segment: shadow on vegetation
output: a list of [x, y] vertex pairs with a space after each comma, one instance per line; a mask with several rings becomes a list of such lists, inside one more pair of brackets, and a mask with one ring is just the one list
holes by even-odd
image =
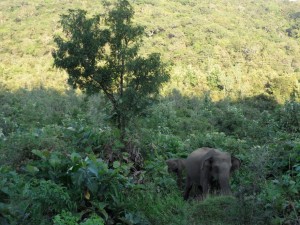
[[[118, 155], [119, 160], [134, 165], [126, 176], [132, 176], [134, 181], [140, 185], [146, 185], [149, 191], [138, 193], [144, 197], [130, 199], [127, 205], [128, 209], [140, 212], [154, 224], [165, 224], [161, 220], [171, 221], [178, 220], [182, 224], [203, 224], [212, 221], [216, 224], [264, 224], [290, 222], [285, 224], [297, 224], [299, 209], [299, 191], [300, 139], [299, 134], [300, 104], [292, 101], [280, 105], [273, 98], [263, 95], [245, 98], [238, 101], [227, 99], [213, 103], [208, 93], [200, 97], [183, 96], [176, 89], [169, 95], [150, 106], [140, 115], [133, 118], [127, 129], [126, 148], [130, 155], [123, 154], [124, 144], [119, 141], [119, 132], [113, 127], [108, 114], [109, 106], [101, 96], [84, 97], [72, 91], [61, 93], [54, 90], [36, 89], [30, 91], [25, 89], [12, 92], [1, 90], [0, 95], [0, 163], [15, 166], [18, 172], [27, 174], [27, 163], [41, 160], [32, 152], [43, 151], [68, 155], [75, 152], [82, 155], [94, 153], [112, 164], [116, 157], [111, 154]], [[242, 161], [241, 171], [233, 177], [232, 187], [237, 199], [214, 198], [202, 203], [187, 203], [181, 202], [176, 217], [172, 211], [167, 211], [166, 218], [159, 218], [155, 208], [144, 208], [140, 206], [146, 202], [165, 210], [168, 204], [178, 204], [169, 195], [179, 195], [174, 189], [174, 181], [166, 171], [165, 160], [172, 157], [184, 157], [197, 148], [203, 146], [222, 149], [238, 156]], [[152, 202], [158, 194], [165, 202]]]

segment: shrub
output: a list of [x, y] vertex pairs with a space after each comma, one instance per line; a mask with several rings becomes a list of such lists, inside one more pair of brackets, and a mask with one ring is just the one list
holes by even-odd
[[89, 217], [93, 212], [101, 215], [103, 219], [117, 221], [124, 215], [123, 197], [131, 190], [136, 187], [133, 182], [133, 177], [129, 174], [132, 164], [115, 161], [110, 165], [100, 158], [98, 158], [94, 155], [82, 156], [79, 153], [65, 154], [57, 152], [40, 151], [36, 150], [32, 152], [40, 158], [40, 160], [36, 160], [27, 165], [26, 170], [31, 176], [42, 178], [50, 179], [66, 187], [68, 192], [77, 208], [84, 213], [85, 217]]
[[6, 206], [6, 212], [2, 212], [2, 216], [12, 224], [49, 224], [49, 219], [54, 215], [61, 212], [63, 209], [67, 209], [71, 210], [75, 207], [71, 200], [69, 195], [65, 188], [51, 181], [39, 180], [35, 179], [29, 180], [25, 177], [14, 172], [6, 168], [1, 168], [0, 174], [1, 178], [0, 191], [5, 197], [4, 202], [0, 203]]
[[153, 158], [150, 160], [146, 160], [145, 163], [144, 168], [145, 170], [143, 176], [143, 182], [147, 183], [148, 185], [152, 187], [152, 190], [154, 190], [158, 192], [164, 192], [168, 193], [172, 191], [177, 187], [176, 184], [175, 179], [173, 179], [171, 175], [167, 172], [167, 166], [163, 157], [158, 157], [160, 158]]
[[205, 147], [203, 146], [215, 148], [224, 149], [224, 151], [228, 151], [234, 154], [238, 154], [238, 153], [242, 152], [249, 147], [246, 141], [242, 140], [232, 136], [227, 136], [225, 133], [221, 132], [205, 132], [207, 133], [203, 133], [193, 134], [189, 135], [189, 139], [191, 147], [190, 146], [190, 151], [200, 147]]
[[[25, 175], [21, 175], [9, 169], [2, 168], [1, 173], [0, 194], [6, 199], [3, 203], [8, 212], [4, 214], [4, 218], [13, 224], [19, 221], [23, 221], [30, 224], [39, 224], [38, 221], [44, 221], [40, 224], [48, 224], [51, 218], [65, 210], [72, 212], [76, 209], [82, 213], [80, 220], [83, 218], [90, 218], [93, 213], [96, 213], [106, 220], [118, 221], [125, 216], [124, 211], [124, 196], [136, 186], [132, 183], [133, 179], [129, 174], [132, 164], [127, 164], [116, 161], [110, 166], [105, 162], [94, 155], [90, 154], [84, 157], [77, 153], [67, 154], [56, 152], [33, 150], [33, 154], [40, 159], [28, 163], [23, 169]], [[87, 225], [100, 219], [84, 221]]]
[[71, 212], [63, 211], [62, 212], [62, 213], [55, 216], [53, 220], [53, 224], [56, 225], [104, 225], [104, 222], [102, 218], [96, 215], [93, 215], [89, 218], [83, 221], [78, 223], [79, 219], [78, 216], [74, 216]]
[[150, 222], [145, 224], [154, 224], [177, 225], [188, 224], [187, 220], [189, 216], [188, 204], [184, 201], [181, 195], [177, 192], [168, 193], [162, 192], [157, 192], [153, 187], [147, 185], [147, 189], [139, 192], [135, 192], [134, 195], [129, 196], [128, 204], [127, 205], [128, 209], [134, 211], [139, 212], [146, 217]]
[[48, 149], [62, 150], [67, 151], [69, 148], [68, 144], [62, 140], [58, 137], [63, 133], [63, 128], [59, 126], [53, 125], [49, 125], [42, 128], [34, 128], [27, 130], [20, 130], [17, 132], [12, 133], [4, 139], [0, 139], [1, 152], [0, 153], [4, 156], [0, 158], [0, 163], [7, 164], [11, 164], [19, 166], [22, 162], [33, 158], [32, 150], [35, 149], [39, 150]]
[[53, 220], [53, 224], [56, 225], [78, 225], [77, 220], [78, 222], [79, 218], [73, 215], [71, 214], [73, 213], [63, 210], [61, 213], [56, 215]]
[[286, 102], [283, 107], [278, 110], [277, 114], [280, 126], [285, 130], [289, 132], [299, 132], [300, 130], [300, 103], [298, 102], [292, 101], [288, 101], [290, 102]]
[[240, 177], [241, 175], [239, 190], [237, 194], [240, 204], [247, 206], [252, 206], [256, 208], [252, 212], [253, 224], [297, 224], [297, 215], [300, 211], [299, 204], [299, 200], [300, 184], [299, 186], [300, 144], [296, 141], [281, 141], [277, 140], [277, 145], [271, 146], [270, 145], [260, 146], [250, 149], [249, 153], [243, 157], [243, 167], [241, 170]]
[[23, 195], [24, 193], [23, 199], [28, 199], [27, 207], [24, 213], [27, 214], [29, 220], [31, 224], [39, 224], [43, 219], [50, 220], [46, 217], [51, 217], [56, 214], [60, 212], [64, 209], [68, 209], [71, 210], [75, 208], [68, 193], [65, 188], [57, 184], [50, 180], [47, 181], [43, 180], [32, 180], [29, 186], [25, 185], [25, 189], [23, 191]]
[[241, 223], [243, 220], [239, 207], [238, 203], [236, 199], [232, 197], [220, 196], [222, 197], [209, 197], [204, 200], [198, 204], [194, 204], [194, 208], [192, 210], [192, 215], [190, 218], [189, 224], [195, 224], [196, 221], [198, 225], [212, 224], [216, 224], [220, 225], [227, 224], [225, 225], [244, 224], [252, 224], [250, 223]]

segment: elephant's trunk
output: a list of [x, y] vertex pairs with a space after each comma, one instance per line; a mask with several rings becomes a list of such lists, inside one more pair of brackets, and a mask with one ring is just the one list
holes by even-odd
[[221, 190], [221, 194], [224, 195], [229, 195], [231, 194], [231, 190], [229, 182], [229, 175], [227, 176], [220, 177], [219, 182], [220, 188]]

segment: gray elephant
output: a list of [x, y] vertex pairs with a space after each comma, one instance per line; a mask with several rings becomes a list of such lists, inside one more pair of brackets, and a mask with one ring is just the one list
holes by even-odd
[[177, 176], [177, 184], [180, 190], [182, 187], [182, 174], [185, 169], [185, 159], [170, 159], [165, 161], [168, 167], [168, 172], [171, 173], [175, 173]]
[[189, 194], [193, 184], [199, 187], [204, 198], [208, 194], [209, 188], [214, 187], [220, 190], [220, 194], [226, 195], [231, 194], [229, 179], [232, 172], [239, 168], [241, 164], [240, 160], [226, 152], [211, 148], [203, 147], [192, 152], [185, 161], [185, 165], [187, 173], [186, 184], [184, 198], [186, 201], [189, 197]]

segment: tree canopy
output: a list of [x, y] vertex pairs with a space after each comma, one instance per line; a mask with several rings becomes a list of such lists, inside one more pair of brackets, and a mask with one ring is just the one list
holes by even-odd
[[159, 91], [160, 85], [170, 79], [166, 65], [162, 63], [158, 53], [152, 53], [147, 56], [142, 56], [138, 54], [139, 49], [144, 31], [144, 27], [132, 24], [132, 19], [134, 14], [134, 10], [127, 0], [119, 0], [113, 9], [109, 10], [106, 16], [100, 22], [100, 15], [95, 15], [88, 19], [87, 12], [83, 10], [69, 10], [69, 13], [61, 16], [61, 24], [64, 32], [64, 36], [56, 36], [55, 41], [58, 47], [53, 53], [54, 61], [55, 66], [66, 70], [69, 76], [68, 82], [75, 88], [79, 88], [89, 94], [97, 93], [102, 91], [109, 100], [112, 106], [118, 128], [124, 131], [126, 125], [125, 121], [144, 108], [151, 99], [155, 98]]

